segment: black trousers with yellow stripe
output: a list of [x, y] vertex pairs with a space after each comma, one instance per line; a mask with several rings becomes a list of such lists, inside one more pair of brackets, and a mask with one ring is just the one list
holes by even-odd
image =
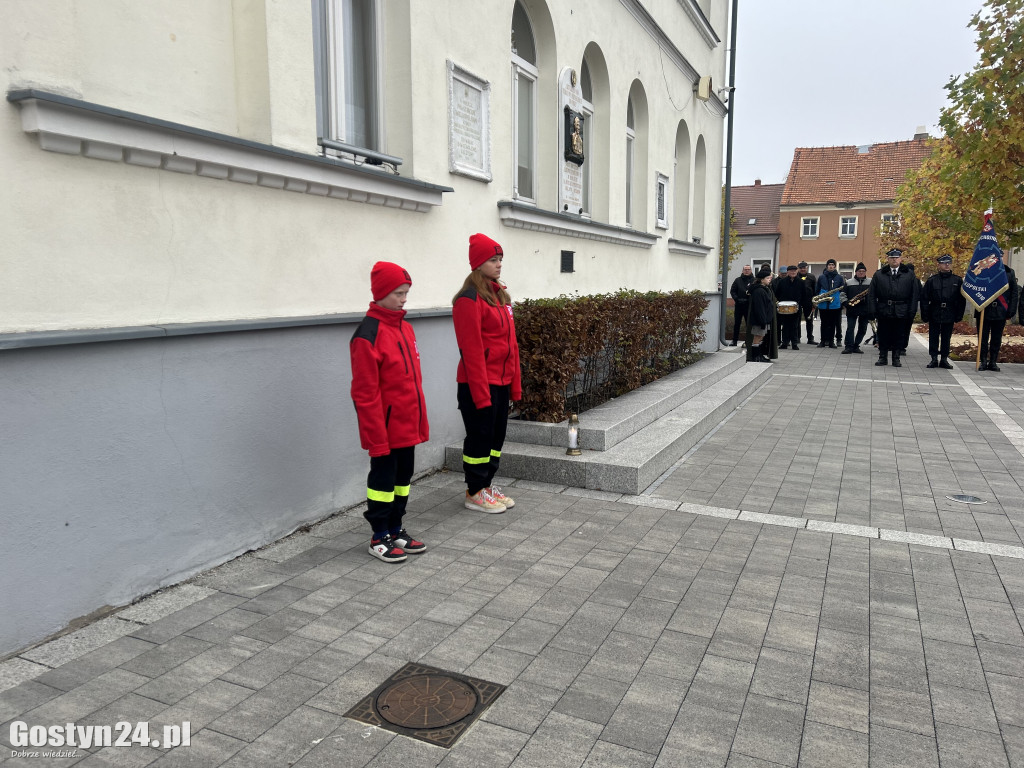
[[370, 524], [374, 533], [381, 533], [402, 527], [402, 521], [407, 504], [414, 467], [414, 446], [394, 450], [384, 456], [370, 458], [370, 469], [367, 480], [367, 509], [364, 516]]
[[458, 383], [458, 404], [466, 430], [463, 451], [463, 465], [468, 492], [473, 495], [483, 488], [490, 487], [493, 479], [499, 468], [501, 452], [506, 433], [510, 396], [510, 386], [490, 385], [491, 406], [478, 410], [473, 402], [468, 383]]

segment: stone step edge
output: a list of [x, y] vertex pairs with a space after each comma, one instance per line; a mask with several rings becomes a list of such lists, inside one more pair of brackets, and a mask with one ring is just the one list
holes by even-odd
[[[637, 495], [662, 474], [771, 376], [771, 366], [744, 368], [727, 378], [735, 377], [732, 389], [717, 387], [706, 396], [716, 402], [689, 414], [694, 423], [669, 440], [651, 440], [660, 430], [655, 421], [609, 451], [602, 452], [586, 451], [580, 457], [566, 456], [564, 447], [511, 442], [505, 442], [502, 452], [500, 474], [506, 477], [558, 484], [565, 486]], [[450, 470], [461, 471], [462, 445], [446, 446], [445, 464]], [[623, 454], [635, 453], [636, 448], [643, 452], [631, 460], [623, 461]], [[690, 404], [685, 403], [672, 411], [681, 417]]]
[[[693, 364], [586, 412], [581, 416], [580, 445], [583, 450], [606, 451], [683, 403], [714, 385], [730, 374], [743, 367], [745, 357], [727, 353], [715, 352]], [[568, 422], [550, 423], [519, 421], [509, 421], [506, 439], [512, 442], [539, 445], [567, 446]], [[635, 407], [636, 400], [651, 400], [645, 406]]]

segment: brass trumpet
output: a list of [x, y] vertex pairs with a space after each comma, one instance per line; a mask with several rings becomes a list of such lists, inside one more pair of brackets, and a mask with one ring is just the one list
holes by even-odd
[[848, 307], [856, 306], [859, 302], [863, 300], [866, 295], [869, 291], [869, 289], [865, 289], [859, 293], [847, 302]]
[[[840, 286], [829, 291], [813, 296], [811, 300], [813, 305], [816, 307], [821, 303], [827, 301], [831, 301], [833, 295], [842, 290], [844, 286]], [[841, 304], [845, 300], [845, 296], [841, 298]]]

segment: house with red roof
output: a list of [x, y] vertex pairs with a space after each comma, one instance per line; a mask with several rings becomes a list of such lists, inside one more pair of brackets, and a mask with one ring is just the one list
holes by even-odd
[[854, 146], [795, 148], [792, 164], [783, 191], [779, 213], [780, 249], [780, 265], [787, 265], [807, 261], [813, 274], [821, 274], [828, 258], [836, 259], [839, 270], [846, 277], [852, 276], [856, 263], [863, 262], [871, 275], [881, 261], [880, 233], [883, 223], [894, 218], [894, 198], [908, 171], [918, 168], [933, 149], [928, 135], [922, 126], [912, 140]]
[[761, 265], [767, 263], [772, 270], [777, 270], [780, 237], [779, 218], [781, 201], [785, 184], [762, 184], [759, 179], [753, 185], [732, 187], [730, 204], [735, 212], [735, 230], [744, 242], [743, 250], [729, 267], [727, 289], [741, 272], [744, 265], [750, 265], [755, 273]]

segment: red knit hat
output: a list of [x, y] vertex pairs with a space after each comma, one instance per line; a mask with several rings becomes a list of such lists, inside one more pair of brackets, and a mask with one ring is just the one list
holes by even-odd
[[503, 255], [502, 247], [495, 241], [485, 235], [477, 233], [470, 236], [469, 241], [469, 261], [471, 269], [475, 270], [487, 261], [497, 255]]
[[374, 264], [371, 273], [371, 289], [374, 301], [379, 301], [403, 284], [413, 284], [410, 275], [404, 268], [394, 263], [381, 261]]

